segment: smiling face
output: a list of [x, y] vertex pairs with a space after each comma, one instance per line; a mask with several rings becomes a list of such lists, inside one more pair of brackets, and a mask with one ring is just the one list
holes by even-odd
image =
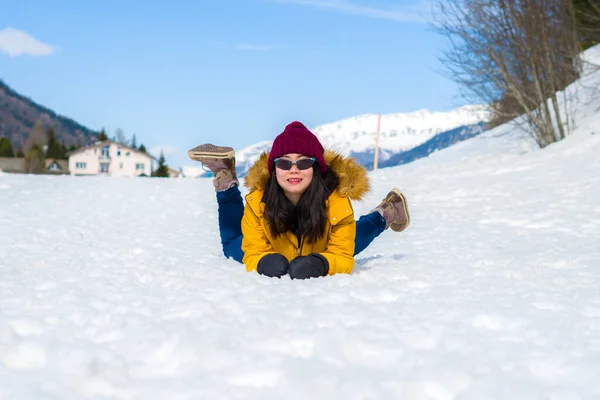
[[[290, 170], [285, 170], [275, 167], [277, 182], [282, 188], [286, 197], [295, 204], [297, 204], [302, 194], [306, 191], [313, 179], [313, 169], [312, 167], [305, 170], [299, 170], [297, 166], [294, 164]], [[307, 157], [301, 154], [292, 153], [284, 155], [280, 158], [292, 161], [296, 161]]]

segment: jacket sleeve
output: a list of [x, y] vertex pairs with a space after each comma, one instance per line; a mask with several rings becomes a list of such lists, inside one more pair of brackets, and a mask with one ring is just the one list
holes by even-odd
[[329, 264], [329, 269], [328, 274], [332, 275], [340, 273], [351, 273], [354, 265], [354, 253], [356, 230], [356, 222], [352, 214], [332, 226], [332, 228], [325, 252], [319, 253], [326, 258]]
[[242, 241], [242, 250], [244, 253], [243, 262], [245, 265], [248, 272], [256, 271], [260, 260], [264, 255], [276, 253], [267, 238], [259, 218], [248, 204], [246, 204], [242, 220], [242, 232], [243, 236]]

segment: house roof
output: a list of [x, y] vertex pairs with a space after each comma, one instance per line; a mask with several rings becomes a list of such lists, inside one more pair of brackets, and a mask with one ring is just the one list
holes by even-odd
[[83, 147], [77, 149], [67, 153], [66, 155], [69, 157], [74, 154], [90, 149], [99, 148], [109, 144], [114, 144], [121, 147], [123, 149], [129, 150], [139, 154], [146, 155], [157, 162], [159, 160], [148, 152], [142, 152], [138, 150], [128, 146], [109, 140], [105, 140], [103, 141], [99, 141], [87, 146]]
[[61, 171], [68, 171], [68, 160], [50, 159], [46, 159], [45, 162], [45, 168], [47, 169], [54, 163], [56, 163], [59, 167]]

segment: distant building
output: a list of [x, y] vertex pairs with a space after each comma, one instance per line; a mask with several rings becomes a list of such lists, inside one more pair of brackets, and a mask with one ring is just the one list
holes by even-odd
[[192, 179], [211, 176], [210, 172], [208, 172], [201, 166], [184, 166], [179, 168], [179, 177], [184, 178]]
[[[0, 171], [8, 173], [26, 173], [25, 164], [25, 158], [18, 158], [0, 157]], [[45, 169], [43, 173], [48, 174], [58, 175], [63, 174], [69, 174], [69, 166], [67, 160], [49, 159], [45, 159]]]
[[181, 170], [177, 170], [172, 168], [168, 168], [168, 174], [170, 178], [179, 178], [181, 175]]
[[50, 159], [46, 159], [45, 162], [46, 173], [57, 174], [69, 174], [69, 165], [68, 160]]
[[105, 140], [86, 147], [75, 150], [67, 154], [69, 158], [68, 169], [72, 175], [99, 175], [123, 177], [152, 176], [152, 167], [154, 158], [150, 155], [130, 147], [119, 144], [109, 140]]
[[25, 163], [24, 158], [0, 157], [0, 171], [8, 173], [25, 173]]

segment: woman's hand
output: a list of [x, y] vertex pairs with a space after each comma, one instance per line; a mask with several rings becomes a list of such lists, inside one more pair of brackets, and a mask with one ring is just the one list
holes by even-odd
[[317, 253], [313, 253], [308, 255], [295, 258], [289, 265], [289, 274], [291, 279], [305, 279], [326, 276], [329, 270], [329, 265], [327, 259], [323, 256]]
[[287, 259], [282, 255], [278, 253], [274, 253], [263, 256], [258, 263], [257, 271], [259, 274], [271, 277], [280, 277], [288, 273], [289, 263]]

